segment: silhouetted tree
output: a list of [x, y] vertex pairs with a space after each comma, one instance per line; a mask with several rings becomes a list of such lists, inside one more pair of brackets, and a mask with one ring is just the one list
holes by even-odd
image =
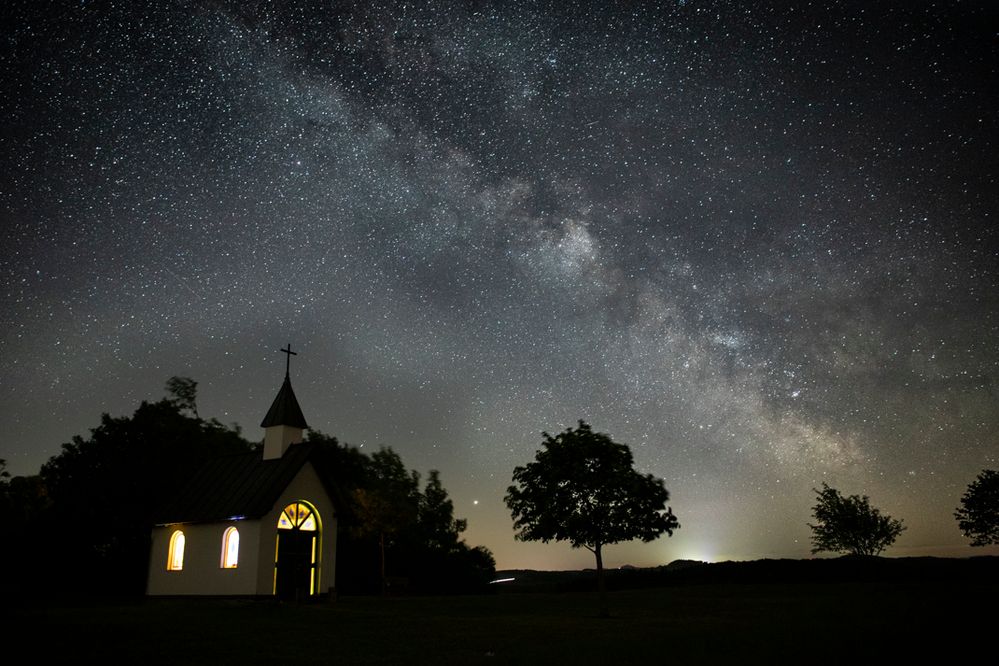
[[[419, 490], [419, 474], [414, 471], [407, 472], [400, 457], [390, 449], [368, 456], [355, 447], [339, 444], [335, 438], [311, 430], [306, 440], [318, 446], [313, 461], [332, 487], [338, 515], [337, 570], [338, 588], [345, 593], [358, 593], [382, 588], [384, 582], [394, 576], [407, 579], [410, 591], [437, 593], [465, 593], [485, 590], [495, 574], [495, 563], [490, 552], [482, 547], [471, 548], [460, 538], [468, 522], [454, 517], [454, 508], [437, 470], [431, 470], [423, 491]], [[373, 561], [371, 552], [379, 553]]]
[[0, 459], [0, 527], [5, 526], [10, 522], [14, 509], [14, 503], [11, 493], [10, 484], [11, 476], [7, 469], [7, 464], [5, 459]]
[[428, 548], [449, 554], [458, 548], [460, 541], [460, 535], [467, 527], [467, 521], [463, 519], [455, 519], [453, 513], [453, 503], [450, 499], [440, 480], [439, 470], [431, 470], [425, 487], [419, 499], [418, 514], [418, 527], [421, 537]]
[[961, 505], [954, 514], [964, 535], [972, 539], [971, 546], [982, 546], [999, 543], [999, 471], [986, 469], [970, 484], [961, 499]]
[[849, 552], [856, 555], [877, 555], [893, 543], [905, 528], [900, 520], [895, 520], [872, 507], [867, 496], [852, 495], [844, 498], [839, 491], [823, 483], [823, 490], [813, 489], [819, 497], [813, 509], [813, 516], [817, 522], [809, 525], [813, 532], [811, 552]]
[[460, 537], [467, 527], [467, 520], [455, 518], [453, 504], [441, 482], [439, 470], [431, 470], [424, 488], [419, 497], [418, 516], [410, 544], [411, 554], [411, 574], [417, 590], [449, 593], [483, 591], [495, 573], [495, 563], [490, 552], [482, 547], [471, 548]]
[[495, 561], [490, 550], [482, 546], [470, 547], [461, 541], [458, 548], [442, 557], [438, 556], [431, 561], [432, 571], [436, 575], [430, 579], [434, 592], [453, 594], [458, 593], [481, 593], [489, 590], [489, 582], [495, 578]]
[[388, 594], [388, 580], [386, 570], [386, 551], [394, 536], [417, 521], [419, 477], [417, 472], [407, 473], [400, 457], [390, 448], [383, 448], [371, 456], [367, 484], [354, 490], [354, 507], [359, 520], [354, 531], [363, 536], [376, 536], [379, 550], [381, 590], [383, 595]]
[[570, 428], [554, 437], [543, 432], [544, 440], [534, 462], [514, 468], [513, 477], [515, 485], [509, 486], [505, 500], [513, 516], [518, 540], [568, 541], [573, 548], [583, 547], [595, 554], [601, 617], [608, 614], [602, 555], [604, 545], [637, 539], [649, 542], [680, 527], [670, 508], [665, 505], [670, 497], [663, 480], [634, 470], [632, 453], [627, 445], [616, 443], [607, 435], [593, 432], [587, 423], [580, 421], [577, 429]]
[[[136, 594], [144, 591], [150, 534], [155, 514], [162, 502], [175, 495], [197, 469], [211, 458], [250, 450], [250, 443], [216, 421], [205, 421], [182, 413], [182, 406], [171, 400], [166, 399], [153, 403], [143, 402], [131, 417], [114, 417], [104, 414], [88, 438], [77, 436], [41, 467], [39, 478], [48, 505], [41, 520], [48, 525], [48, 536], [34, 543], [42, 553], [38, 561], [42, 563], [47, 553], [57, 553], [60, 561], [70, 562], [88, 574], [76, 584], [92, 586], [94, 592]], [[53, 540], [52, 544], [44, 545], [45, 538]]]
[[[34, 524], [39, 523], [51, 504], [48, 497], [48, 492], [39, 475], [32, 476], [15, 476], [0, 482], [0, 524], [6, 533], [21, 535]], [[11, 549], [0, 549], [1, 552]]]
[[305, 441], [316, 446], [317, 450], [315, 461], [322, 465], [333, 482], [339, 489], [348, 489], [363, 484], [369, 473], [370, 458], [356, 447], [341, 443], [335, 436], [328, 435], [315, 429], [310, 429], [306, 434]]
[[5, 536], [5, 547], [0, 548], [0, 571], [8, 572], [4, 585], [4, 596], [8, 599], [50, 591], [47, 582], [54, 577], [50, 573], [66, 562], [54, 548], [55, 543], [53, 526], [50, 519], [51, 506], [46, 489], [39, 475], [29, 476], [16, 476], [0, 480], [0, 530]]
[[200, 418], [198, 412], [196, 403], [197, 391], [196, 392], [197, 382], [190, 378], [185, 377], [173, 376], [167, 381], [166, 386], [167, 390], [172, 397], [171, 401], [175, 403], [180, 409], [188, 409], [195, 418]]

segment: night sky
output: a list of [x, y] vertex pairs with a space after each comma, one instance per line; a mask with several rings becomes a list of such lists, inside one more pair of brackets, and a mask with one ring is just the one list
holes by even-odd
[[3, 7], [0, 229], [0, 454], [13, 474], [31, 474], [75, 434], [87, 435], [103, 412], [129, 416], [142, 400], [159, 400], [172, 374], [198, 380], [200, 415], [239, 424], [252, 440], [284, 376], [286, 343], [299, 353], [290, 367], [293, 384], [309, 425], [369, 452], [390, 445], [416, 470], [440, 469], [472, 544], [490, 547], [500, 568], [593, 567], [592, 554], [566, 546], [518, 543], [502, 498], [515, 465], [529, 463], [543, 438], [583, 420], [633, 448], [637, 469], [663, 477], [682, 528], [671, 538], [609, 547], [606, 564], [658, 565], [680, 558], [718, 560], [809, 556], [812, 489], [824, 482], [870, 501], [908, 526], [890, 556], [998, 554], [999, 548], [971, 549], [951, 513], [980, 470], [999, 466], [999, 75], [999, 9], [991, 2], [669, 2], [140, 2], [23, 2]]

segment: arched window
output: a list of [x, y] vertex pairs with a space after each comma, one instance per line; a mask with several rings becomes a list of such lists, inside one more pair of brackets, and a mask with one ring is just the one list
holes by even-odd
[[222, 547], [221, 562], [220, 566], [223, 568], [236, 568], [238, 562], [239, 540], [239, 535], [238, 530], [234, 527], [228, 527], [225, 531], [223, 536]]
[[301, 531], [316, 531], [317, 527], [317, 518], [311, 507], [303, 503], [296, 503], [287, 506], [279, 517], [278, 526], [279, 529], [297, 529]]
[[185, 544], [185, 537], [183, 531], [177, 530], [172, 535], [169, 543], [167, 567], [168, 570], [179, 571], [183, 569], [183, 565]]

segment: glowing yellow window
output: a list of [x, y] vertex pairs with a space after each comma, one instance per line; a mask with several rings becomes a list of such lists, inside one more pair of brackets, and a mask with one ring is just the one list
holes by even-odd
[[317, 519], [311, 508], [302, 503], [296, 503], [288, 506], [284, 509], [278, 520], [278, 529], [292, 529], [297, 528], [302, 531], [316, 531], [317, 527]]
[[224, 531], [223, 539], [221, 565], [222, 568], [236, 568], [238, 562], [239, 540], [239, 535], [238, 530], [234, 527], [229, 527]]
[[185, 544], [185, 537], [182, 531], [178, 530], [172, 534], [169, 544], [167, 568], [169, 570], [179, 571], [183, 569], [183, 565]]

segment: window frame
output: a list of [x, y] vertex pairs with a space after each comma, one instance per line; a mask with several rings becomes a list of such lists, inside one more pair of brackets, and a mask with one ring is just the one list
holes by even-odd
[[[234, 569], [238, 568], [240, 537], [238, 529], [234, 526], [230, 526], [225, 529], [223, 534], [221, 555], [220, 560], [220, 568], [225, 569]], [[230, 560], [230, 553], [232, 556]]]
[[186, 542], [186, 536], [182, 530], [178, 529], [172, 533], [169, 541], [167, 562], [166, 567], [167, 571], [183, 571]]

